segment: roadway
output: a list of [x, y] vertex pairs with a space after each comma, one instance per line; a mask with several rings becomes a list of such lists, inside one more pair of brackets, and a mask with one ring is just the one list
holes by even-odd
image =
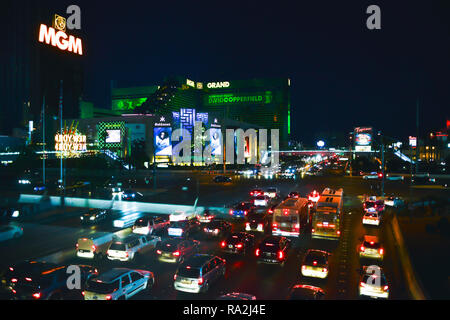
[[[295, 240], [287, 261], [284, 267], [257, 264], [251, 254], [245, 257], [224, 255], [218, 251], [218, 241], [204, 239], [200, 233], [191, 237], [201, 241], [201, 252], [218, 254], [227, 260], [227, 272], [224, 279], [211, 288], [210, 293], [197, 295], [177, 292], [173, 288], [173, 277], [177, 265], [156, 262], [153, 253], [142, 255], [138, 261], [129, 263], [112, 262], [108, 260], [98, 262], [88, 261], [75, 257], [74, 246], [78, 238], [99, 231], [117, 231], [110, 220], [97, 226], [82, 227], [78, 220], [83, 208], [55, 208], [52, 213], [42, 219], [18, 224], [24, 228], [24, 237], [0, 243], [1, 267], [26, 259], [44, 257], [54, 252], [63, 251], [68, 252], [60, 258], [63, 264], [92, 264], [102, 271], [118, 266], [135, 267], [152, 271], [156, 277], [156, 286], [150, 295], [140, 294], [133, 299], [214, 299], [222, 293], [237, 291], [255, 295], [259, 299], [284, 299], [292, 285], [299, 283], [316, 285], [324, 289], [328, 299], [358, 299], [358, 290], [360, 261], [356, 251], [364, 234], [378, 235], [385, 249], [385, 258], [382, 264], [390, 285], [390, 294], [392, 299], [408, 299], [403, 279], [401, 265], [398, 258], [394, 239], [387, 219], [385, 225], [369, 228], [362, 225], [362, 206], [358, 196], [371, 193], [370, 182], [359, 179], [338, 177], [312, 177], [292, 179], [256, 179], [240, 177], [233, 177], [233, 182], [228, 184], [214, 184], [210, 175], [191, 175], [191, 184], [188, 191], [180, 191], [187, 174], [174, 175], [163, 193], [145, 195], [145, 201], [179, 204], [192, 204], [197, 195], [197, 178], [198, 186], [199, 205], [220, 207], [248, 199], [249, 191], [256, 186], [263, 188], [275, 186], [285, 195], [291, 191], [297, 191], [305, 195], [313, 190], [321, 191], [325, 187], [344, 188], [346, 196], [344, 206], [344, 218], [341, 242], [311, 239], [310, 233], [304, 233], [300, 238]], [[322, 249], [331, 253], [329, 277], [325, 280], [307, 279], [301, 276], [300, 264], [307, 249]], [[386, 186], [400, 194], [408, 191], [399, 181]], [[234, 231], [243, 231], [243, 223], [234, 223]], [[116, 212], [117, 217], [141, 212]], [[259, 240], [263, 235], [258, 235]]]

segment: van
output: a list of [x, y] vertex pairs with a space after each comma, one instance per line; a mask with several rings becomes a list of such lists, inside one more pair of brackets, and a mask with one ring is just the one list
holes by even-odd
[[113, 240], [113, 234], [109, 233], [97, 233], [87, 237], [83, 237], [78, 239], [76, 246], [77, 250], [77, 256], [83, 258], [96, 259], [100, 259], [106, 255], [107, 251]]

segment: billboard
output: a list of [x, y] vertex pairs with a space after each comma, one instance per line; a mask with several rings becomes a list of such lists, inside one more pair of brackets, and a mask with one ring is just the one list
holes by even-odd
[[120, 143], [121, 141], [121, 130], [119, 129], [108, 129], [107, 128], [106, 133], [105, 143]]
[[211, 142], [211, 154], [214, 156], [218, 156], [222, 154], [222, 150], [221, 139], [220, 140], [221, 134], [221, 129], [219, 128], [210, 128]]
[[417, 137], [409, 136], [409, 145], [413, 148], [417, 147]]
[[171, 127], [155, 127], [154, 130], [154, 139], [155, 155], [158, 156], [171, 156], [172, 154], [172, 143], [171, 139], [172, 129]]
[[371, 151], [371, 147], [373, 136], [373, 129], [370, 127], [356, 127], [354, 130], [355, 140], [354, 138], [355, 144], [355, 151], [364, 152], [369, 152]]

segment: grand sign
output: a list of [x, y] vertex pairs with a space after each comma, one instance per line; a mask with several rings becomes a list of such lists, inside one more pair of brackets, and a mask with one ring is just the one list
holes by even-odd
[[230, 86], [230, 82], [224, 81], [226, 82], [213, 82], [207, 83], [207, 88], [211, 89], [220, 88], [229, 88]]
[[62, 16], [55, 15], [53, 25], [56, 29], [43, 24], [40, 25], [39, 36], [39, 42], [48, 44], [59, 48], [60, 50], [72, 52], [76, 54], [83, 55], [82, 40], [71, 35], [67, 35], [65, 31], [65, 20]]

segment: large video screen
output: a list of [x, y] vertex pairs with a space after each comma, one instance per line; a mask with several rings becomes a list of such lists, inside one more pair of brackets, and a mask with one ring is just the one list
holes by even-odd
[[107, 129], [106, 131], [107, 135], [105, 141], [107, 143], [120, 143], [121, 141], [121, 131], [120, 129], [116, 129], [112, 130], [111, 129]]
[[172, 128], [170, 127], [155, 127], [154, 129], [154, 133], [155, 155], [158, 156], [171, 156], [172, 154], [172, 145], [171, 140]]
[[215, 156], [217, 156], [222, 154], [222, 145], [220, 137], [221, 137], [221, 129], [217, 128], [210, 128], [211, 142], [211, 154]]
[[372, 141], [372, 137], [371, 133], [357, 133], [356, 136], [355, 142], [357, 146], [368, 146], [370, 145]]

